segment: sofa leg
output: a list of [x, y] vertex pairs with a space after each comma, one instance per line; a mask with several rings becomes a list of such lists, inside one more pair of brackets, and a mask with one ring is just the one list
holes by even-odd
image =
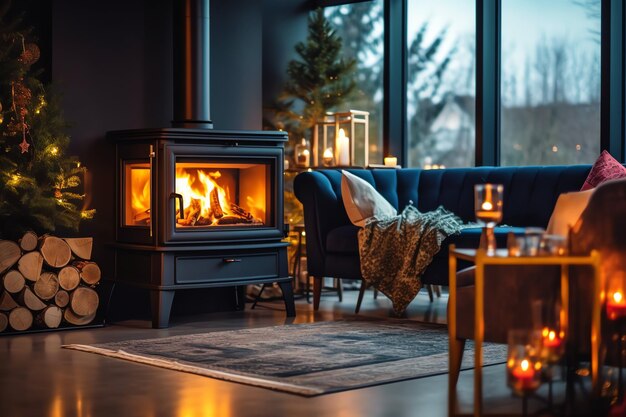
[[364, 293], [368, 286], [366, 282], [362, 280], [360, 288], [356, 307], [355, 312], [355, 314], [358, 314], [360, 310], [361, 305], [364, 295]]
[[454, 382], [455, 387], [456, 386], [460, 372], [463, 355], [466, 341], [466, 339], [460, 339], [456, 338], [450, 345], [450, 357], [451, 363], [449, 364], [450, 368], [450, 382]]
[[341, 278], [335, 278], [335, 286], [337, 289], [338, 296], [339, 302], [342, 302], [343, 300], [343, 291], [342, 282]]
[[431, 303], [434, 301], [433, 292], [433, 290], [432, 285], [428, 284], [426, 284], [426, 290], [427, 288], [429, 298]]
[[435, 292], [438, 298], [442, 297], [441, 296], [441, 285], [435, 285]]
[[313, 299], [314, 311], [318, 311], [320, 302], [321, 294], [323, 283], [323, 277], [314, 276], [313, 297]]

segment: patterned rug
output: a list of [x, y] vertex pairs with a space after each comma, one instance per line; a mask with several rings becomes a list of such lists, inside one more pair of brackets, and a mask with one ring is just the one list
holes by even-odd
[[[448, 371], [448, 339], [446, 326], [397, 319], [379, 320], [355, 319], [351, 320], [290, 325], [216, 332], [92, 345], [66, 345], [65, 348], [95, 353], [150, 365], [307, 396], [311, 396], [445, 373]], [[484, 365], [505, 362], [506, 345], [485, 344], [484, 349]], [[471, 368], [473, 364], [473, 344], [467, 343], [462, 368]]]

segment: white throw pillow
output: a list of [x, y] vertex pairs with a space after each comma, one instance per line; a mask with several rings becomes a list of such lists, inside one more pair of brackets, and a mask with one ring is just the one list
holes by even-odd
[[353, 224], [360, 227], [364, 226], [367, 219], [373, 216], [380, 218], [385, 217], [392, 217], [397, 215], [396, 209], [373, 187], [366, 181], [342, 169], [342, 178], [341, 185], [342, 197], [345, 208], [349, 218]]
[[580, 217], [593, 193], [594, 189], [590, 189], [585, 191], [564, 193], [559, 196], [549, 222], [547, 229], [547, 234], [554, 234], [568, 237], [569, 228], [573, 227]]

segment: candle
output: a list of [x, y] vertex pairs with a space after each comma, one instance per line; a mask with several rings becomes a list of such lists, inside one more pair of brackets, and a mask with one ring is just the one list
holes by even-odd
[[545, 328], [542, 333], [543, 333], [543, 344], [545, 347], [549, 347], [553, 348], [558, 347], [561, 345], [561, 339], [557, 336], [555, 331], [554, 330], [550, 330], [547, 328]]
[[533, 391], [538, 388], [540, 382], [539, 379], [539, 375], [528, 359], [524, 359], [515, 365], [511, 371], [512, 383], [512, 387], [516, 393], [521, 393], [531, 391]]
[[612, 295], [608, 297], [606, 306], [607, 310], [607, 315], [609, 319], [614, 320], [626, 316], [626, 300], [623, 295], [622, 291], [615, 291]]
[[323, 165], [326, 166], [332, 166], [333, 164], [333, 158], [334, 160], [332, 148], [326, 148], [323, 154]]
[[541, 357], [548, 363], [553, 363], [558, 362], [561, 357], [562, 353], [562, 345], [564, 333], [558, 334], [555, 330], [545, 327], [542, 331], [542, 353]]
[[384, 165], [390, 167], [396, 167], [397, 165], [397, 157], [390, 156], [384, 158]]
[[350, 166], [350, 146], [349, 137], [346, 137], [345, 134], [344, 129], [339, 129], [336, 145], [337, 147], [336, 151], [337, 153], [337, 157], [338, 165], [343, 166]]

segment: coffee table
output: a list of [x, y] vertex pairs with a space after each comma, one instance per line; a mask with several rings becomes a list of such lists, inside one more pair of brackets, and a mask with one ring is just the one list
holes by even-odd
[[458, 360], [460, 347], [457, 337], [456, 308], [457, 286], [457, 259], [472, 262], [476, 265], [475, 280], [475, 303], [474, 336], [475, 352], [473, 416], [482, 416], [482, 377], [484, 326], [484, 271], [486, 265], [508, 265], [512, 266], [527, 265], [556, 265], [561, 267], [561, 324], [567, 335], [569, 294], [569, 267], [577, 265], [587, 265], [592, 267], [594, 272], [594, 292], [592, 312], [591, 341], [591, 364], [592, 388], [594, 395], [599, 395], [600, 391], [599, 367], [600, 357], [601, 325], [601, 292], [604, 287], [604, 280], [600, 270], [600, 254], [593, 250], [589, 256], [508, 256], [508, 252], [505, 248], [497, 250], [495, 256], [487, 256], [485, 249], [462, 249], [450, 244], [449, 251], [449, 300], [448, 309], [449, 357], [448, 416], [457, 415], [456, 410], [457, 405], [456, 394], [457, 376], [453, 375], [453, 371], [459, 368]]

